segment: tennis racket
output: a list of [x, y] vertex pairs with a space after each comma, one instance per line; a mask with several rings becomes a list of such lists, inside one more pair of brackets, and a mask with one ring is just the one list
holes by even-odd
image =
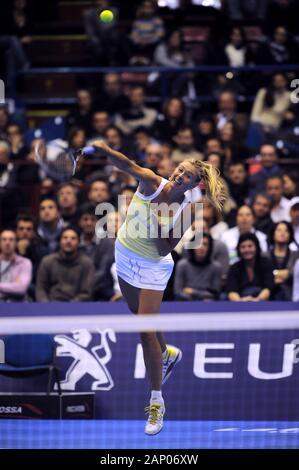
[[93, 146], [87, 146], [76, 150], [63, 147], [63, 146], [54, 142], [47, 145], [46, 147], [42, 144], [37, 144], [35, 148], [35, 155], [36, 161], [49, 177], [59, 182], [67, 181], [75, 175], [77, 165], [81, 157], [95, 154], [99, 155], [99, 151]]

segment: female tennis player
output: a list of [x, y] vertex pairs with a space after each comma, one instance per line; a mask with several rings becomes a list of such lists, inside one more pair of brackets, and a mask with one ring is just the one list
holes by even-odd
[[[174, 237], [175, 229], [184, 217], [179, 217], [187, 207], [190, 202], [194, 202], [192, 198], [192, 190], [198, 186], [200, 181], [204, 183], [207, 197], [220, 209], [223, 195], [223, 186], [218, 172], [210, 164], [197, 160], [186, 161], [178, 165], [168, 180], [159, 176], [151, 170], [141, 167], [121, 153], [112, 149], [104, 142], [96, 139], [92, 144], [99, 152], [109, 157], [113, 165], [135, 177], [140, 182], [128, 209], [126, 219], [118, 232], [115, 248], [115, 256], [116, 268], [120, 286], [123, 295], [126, 300], [131, 311], [138, 314], [154, 314], [159, 313], [164, 291], [172, 272], [174, 264], [171, 253], [183, 234], [178, 237]], [[161, 388], [169, 376], [174, 365], [181, 359], [182, 353], [178, 348], [171, 348], [166, 346], [163, 334], [156, 332], [143, 332], [141, 338], [145, 365], [151, 388], [150, 405], [144, 409], [149, 413], [145, 428], [145, 433], [151, 435], [157, 434], [162, 428], [165, 409]], [[163, 236], [156, 237], [150, 236], [150, 228], [157, 214], [152, 212], [153, 203], [164, 203], [168, 206], [177, 203], [177, 210], [172, 217], [167, 217], [169, 228], [168, 239]], [[138, 225], [139, 232], [135, 233]]]

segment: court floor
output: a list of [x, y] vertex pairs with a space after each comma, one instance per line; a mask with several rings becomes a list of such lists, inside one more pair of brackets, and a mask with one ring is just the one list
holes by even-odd
[[147, 436], [143, 433], [144, 421], [88, 420], [60, 420], [14, 420], [0, 420], [0, 448], [5, 449], [145, 449], [281, 449], [290, 449], [299, 448], [299, 421], [176, 421], [166, 421], [162, 432], [155, 436]]

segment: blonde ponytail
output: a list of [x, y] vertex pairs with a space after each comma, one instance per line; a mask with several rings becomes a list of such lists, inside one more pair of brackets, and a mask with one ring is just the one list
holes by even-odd
[[218, 210], [222, 210], [226, 197], [226, 193], [224, 183], [220, 175], [220, 171], [213, 166], [209, 163], [199, 160], [194, 159], [189, 161], [199, 170], [199, 175], [205, 186], [206, 194], [207, 197], [211, 202]]

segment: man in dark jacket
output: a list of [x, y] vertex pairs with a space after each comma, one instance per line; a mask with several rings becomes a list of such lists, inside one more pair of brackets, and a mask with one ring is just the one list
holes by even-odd
[[75, 228], [64, 228], [60, 235], [59, 243], [60, 251], [47, 256], [42, 261], [38, 271], [36, 287], [36, 299], [41, 302], [56, 301], [86, 301], [90, 300], [90, 292], [93, 284], [94, 276], [94, 269], [92, 261], [86, 256], [79, 253], [79, 234]]

